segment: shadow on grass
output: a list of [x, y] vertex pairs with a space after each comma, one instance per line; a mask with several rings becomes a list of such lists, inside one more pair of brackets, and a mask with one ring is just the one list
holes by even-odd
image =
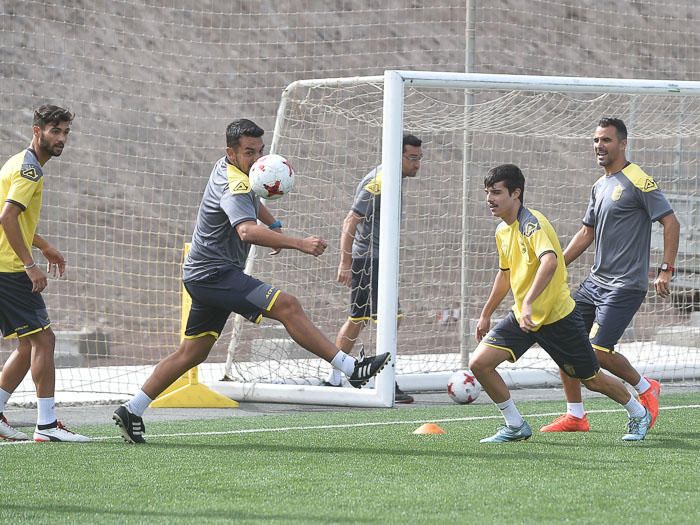
[[[100, 507], [88, 507], [81, 505], [39, 504], [32, 503], [31, 508], [21, 505], [3, 502], [0, 516], [5, 523], [18, 522], [23, 519], [37, 518], [37, 521], [44, 521], [48, 516], [71, 517], [77, 520], [83, 520], [87, 523], [92, 517], [97, 523], [116, 518], [122, 518], [114, 522], [127, 521], [146, 523], [152, 520], [162, 523], [168, 523], [169, 519], [194, 523], [201, 523], [210, 520], [220, 520], [233, 523], [238, 520], [259, 521], [274, 521], [308, 523], [328, 523], [328, 515], [265, 513], [244, 512], [233, 509], [229, 510], [198, 510], [189, 512], [179, 508], [171, 511], [147, 509], [141, 508], [125, 503], [124, 507], [108, 509]], [[375, 523], [373, 519], [363, 519], [356, 516], [345, 518], [334, 516], [332, 521], [340, 523]]]

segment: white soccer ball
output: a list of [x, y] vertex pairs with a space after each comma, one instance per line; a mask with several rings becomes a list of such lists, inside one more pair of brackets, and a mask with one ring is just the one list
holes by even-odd
[[450, 377], [447, 384], [447, 392], [450, 398], [455, 402], [459, 404], [467, 404], [471, 403], [477, 399], [481, 391], [481, 386], [472, 373], [468, 370], [454, 372]]
[[267, 200], [275, 200], [289, 193], [292, 189], [294, 185], [295, 173], [292, 167], [284, 157], [274, 154], [269, 154], [259, 158], [253, 165], [249, 172], [249, 178], [252, 189], [256, 195]]

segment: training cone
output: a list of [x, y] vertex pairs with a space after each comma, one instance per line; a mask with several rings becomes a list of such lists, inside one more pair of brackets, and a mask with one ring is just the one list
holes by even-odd
[[426, 423], [417, 428], [413, 433], [416, 434], [444, 434], [446, 433], [441, 427], [436, 424], [432, 423]]

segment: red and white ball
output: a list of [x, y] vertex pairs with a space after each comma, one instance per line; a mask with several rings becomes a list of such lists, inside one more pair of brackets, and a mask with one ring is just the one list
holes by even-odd
[[259, 158], [253, 165], [249, 172], [249, 179], [252, 189], [258, 197], [268, 200], [276, 200], [289, 193], [293, 189], [295, 178], [295, 173], [292, 167], [284, 157], [274, 154], [269, 154]]
[[447, 384], [447, 392], [450, 398], [455, 402], [459, 404], [469, 404], [476, 400], [481, 392], [481, 386], [472, 373], [468, 370], [461, 370], [453, 373], [450, 377]]

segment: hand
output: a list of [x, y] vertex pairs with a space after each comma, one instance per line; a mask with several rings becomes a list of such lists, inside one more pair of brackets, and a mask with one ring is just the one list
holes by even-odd
[[520, 328], [525, 332], [529, 332], [533, 330], [536, 326], [532, 319], [532, 305], [524, 303], [521, 308], [519, 324]]
[[339, 266], [337, 276], [337, 282], [338, 282], [348, 287], [352, 287], [352, 271], [350, 267], [341, 263]]
[[659, 295], [662, 297], [668, 297], [670, 294], [670, 281], [672, 277], [672, 272], [660, 272], [654, 282], [654, 286], [657, 293]]
[[490, 317], [481, 316], [478, 321], [476, 328], [475, 334], [475, 338], [477, 342], [481, 342], [484, 336], [489, 332], [490, 328], [491, 321]]
[[302, 244], [300, 250], [305, 253], [316, 256], [322, 255], [327, 247], [327, 244], [325, 240], [317, 236], [311, 236], [302, 240]]
[[64, 275], [66, 263], [64, 258], [60, 252], [55, 248], [50, 245], [42, 249], [42, 253], [47, 260], [47, 273], [51, 274], [55, 277], [58, 275], [60, 278]]
[[39, 293], [45, 289], [47, 285], [47, 277], [44, 273], [38, 266], [35, 266], [30, 269], [24, 271], [32, 282], [32, 293]]

